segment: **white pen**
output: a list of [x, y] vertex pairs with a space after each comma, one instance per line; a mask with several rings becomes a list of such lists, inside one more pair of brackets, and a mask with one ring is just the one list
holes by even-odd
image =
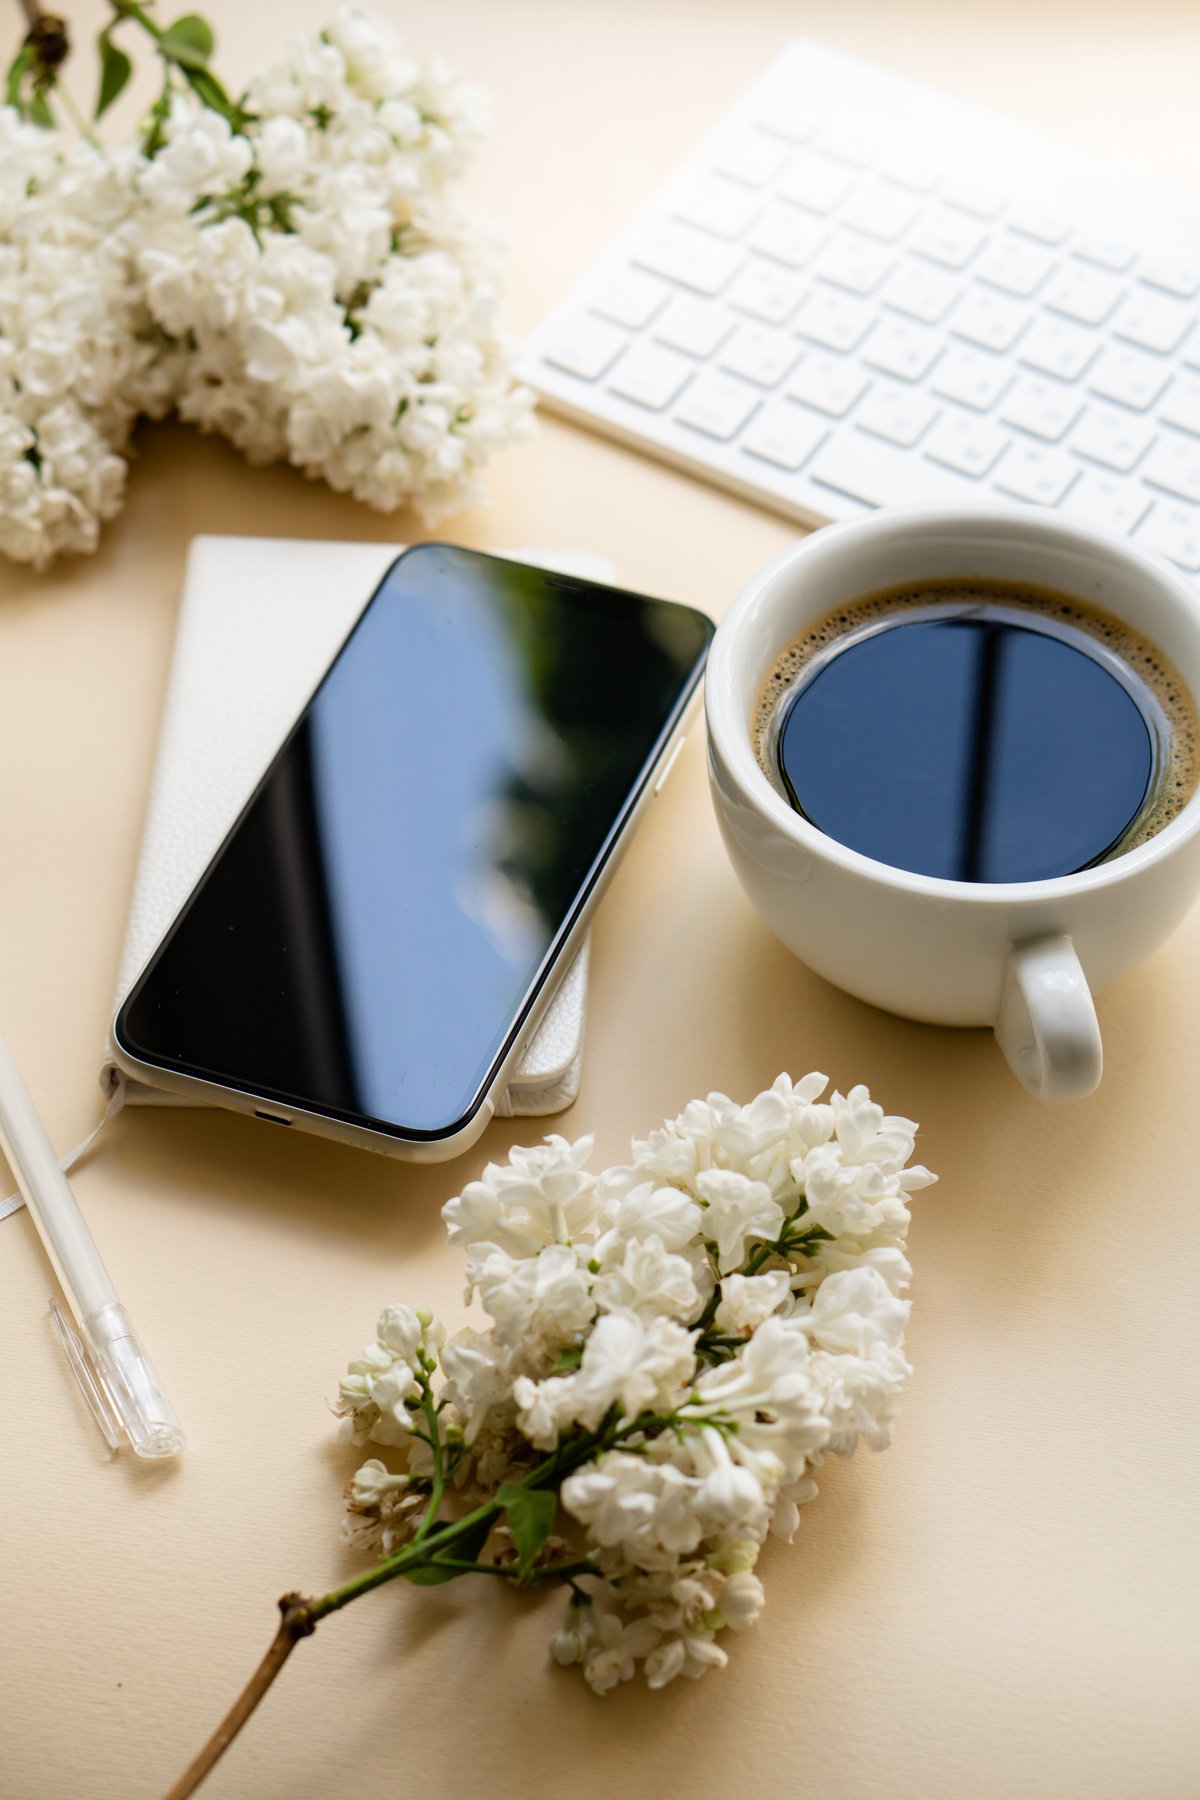
[[127, 1316], [7, 1044], [0, 1035], [0, 1143], [76, 1320], [78, 1333], [52, 1298], [50, 1311], [72, 1369], [111, 1449], [126, 1441], [140, 1457], [160, 1460], [181, 1452], [186, 1438], [159, 1384], [152, 1365], [138, 1346]]

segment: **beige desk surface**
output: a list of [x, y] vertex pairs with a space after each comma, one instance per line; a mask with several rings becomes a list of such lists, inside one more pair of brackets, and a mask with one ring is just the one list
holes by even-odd
[[[918, 1028], [873, 1012], [813, 978], [770, 939], [734, 886], [710, 814], [698, 735], [619, 875], [596, 927], [586, 1075], [566, 1131], [596, 1130], [602, 1154], [712, 1086], [749, 1096], [782, 1069], [818, 1066], [924, 1122], [923, 1156], [944, 1178], [916, 1207], [913, 1384], [892, 1451], [831, 1469], [793, 1547], [767, 1554], [768, 1611], [722, 1674], [654, 1696], [628, 1686], [601, 1702], [546, 1660], [550, 1610], [468, 1584], [426, 1595], [389, 1588], [321, 1627], [205, 1791], [220, 1800], [384, 1800], [384, 1796], [816, 1795], [827, 1800], [1191, 1800], [1200, 1790], [1197, 1507], [1200, 1368], [1200, 914], [1150, 964], [1100, 1000], [1108, 1067], [1100, 1094], [1067, 1110], [1041, 1109], [1016, 1089], [987, 1036]], [[155, 1800], [208, 1732], [265, 1645], [279, 1592], [330, 1586], [350, 1567], [336, 1535], [349, 1467], [323, 1403], [382, 1303], [403, 1296], [461, 1318], [459, 1261], [443, 1248], [439, 1203], [530, 1125], [497, 1125], [460, 1166], [421, 1171], [225, 1116], [127, 1115], [77, 1180], [87, 1212], [191, 1435], [185, 1459], [166, 1469], [105, 1462], [49, 1333], [45, 1261], [25, 1215], [0, 1224], [0, 1793], [4, 1800]], [[841, 0], [449, 0], [423, 9], [391, 3], [414, 42], [465, 62], [496, 94], [495, 135], [470, 188], [510, 229], [510, 320], [530, 325], [778, 45], [804, 28], [1196, 188], [1200, 14], [1167, 0]], [[73, 1143], [98, 1114], [95, 1072], [122, 934], [188, 536], [200, 530], [350, 538], [413, 533], [282, 470], [251, 471], [225, 446], [165, 427], [145, 433], [127, 510], [95, 558], [40, 580], [5, 572], [0, 599], [0, 1018], [58, 1142]], [[493, 471], [493, 506], [453, 522], [466, 543], [591, 545], [631, 584], [722, 611], [749, 575], [790, 541], [788, 525], [549, 419]], [[323, 20], [327, 0], [244, 6], [209, 0], [236, 79], [291, 26]], [[88, 41], [105, 9], [84, 0], [70, 10]]]

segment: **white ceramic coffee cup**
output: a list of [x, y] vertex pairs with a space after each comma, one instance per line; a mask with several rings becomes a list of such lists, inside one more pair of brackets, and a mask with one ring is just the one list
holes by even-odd
[[766, 777], [752, 747], [751, 720], [761, 685], [779, 653], [802, 629], [846, 603], [894, 585], [936, 578], [979, 577], [1049, 586], [1091, 603], [1133, 627], [1165, 653], [1195, 699], [1200, 695], [1200, 590], [1162, 558], [1142, 552], [1115, 534], [1030, 508], [902, 508], [820, 530], [780, 557], [742, 592], [716, 633], [707, 669], [706, 708], [712, 790], [724, 841], [746, 894], [777, 936], [815, 971], [855, 995], [894, 1013], [947, 1026], [992, 1026], [1011, 1067], [1031, 1093], [1049, 1100], [1087, 1095], [1100, 1081], [1103, 1050], [1091, 995], [1148, 956], [1180, 921], [1200, 889], [1200, 794], [1194, 794], [1167, 827], [1132, 851], [1079, 873], [1037, 882], [985, 885], [928, 877], [873, 860], [830, 839], [793, 810]]

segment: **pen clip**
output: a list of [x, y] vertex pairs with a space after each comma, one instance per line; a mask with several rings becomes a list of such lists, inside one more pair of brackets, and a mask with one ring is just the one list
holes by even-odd
[[110, 1448], [117, 1451], [125, 1436], [118, 1407], [102, 1371], [96, 1366], [85, 1345], [55, 1299], [51, 1297], [49, 1303], [51, 1318], [72, 1372], [93, 1416]]

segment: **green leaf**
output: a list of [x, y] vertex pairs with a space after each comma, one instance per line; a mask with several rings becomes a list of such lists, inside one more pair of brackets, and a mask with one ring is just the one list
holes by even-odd
[[529, 1570], [551, 1531], [556, 1518], [557, 1498], [553, 1491], [529, 1488], [511, 1483], [503, 1483], [494, 1496], [503, 1507], [519, 1554], [518, 1573], [523, 1574]]
[[36, 87], [31, 93], [28, 105], [28, 116], [33, 123], [45, 128], [54, 128], [56, 121], [44, 93]]
[[455, 1569], [439, 1568], [434, 1564], [426, 1564], [404, 1572], [404, 1579], [417, 1586], [428, 1586], [439, 1585], [457, 1578], [466, 1571]]
[[221, 83], [207, 70], [201, 67], [194, 68], [183, 66], [183, 74], [188, 83], [204, 105], [228, 118], [232, 117], [234, 109]]
[[184, 68], [203, 69], [212, 55], [215, 41], [211, 26], [198, 14], [183, 15], [159, 35], [157, 46], [160, 52]]
[[[564, 1373], [578, 1369], [582, 1359], [582, 1348], [578, 1346], [567, 1346], [558, 1353], [553, 1366], [553, 1373]], [[468, 409], [459, 408], [462, 412]]]
[[107, 31], [102, 31], [97, 39], [100, 58], [100, 82], [94, 117], [98, 120], [115, 101], [130, 79], [132, 72], [132, 62], [126, 53], [112, 43]]
[[21, 86], [32, 65], [32, 53], [28, 44], [23, 44], [7, 70], [5, 103], [22, 111]]
[[[447, 1546], [447, 1552], [457, 1560], [470, 1561], [476, 1559], [491, 1532], [493, 1520], [485, 1518]], [[438, 1585], [456, 1578], [466, 1571], [442, 1568], [428, 1564], [405, 1572], [405, 1578], [415, 1585], [426, 1586]]]

